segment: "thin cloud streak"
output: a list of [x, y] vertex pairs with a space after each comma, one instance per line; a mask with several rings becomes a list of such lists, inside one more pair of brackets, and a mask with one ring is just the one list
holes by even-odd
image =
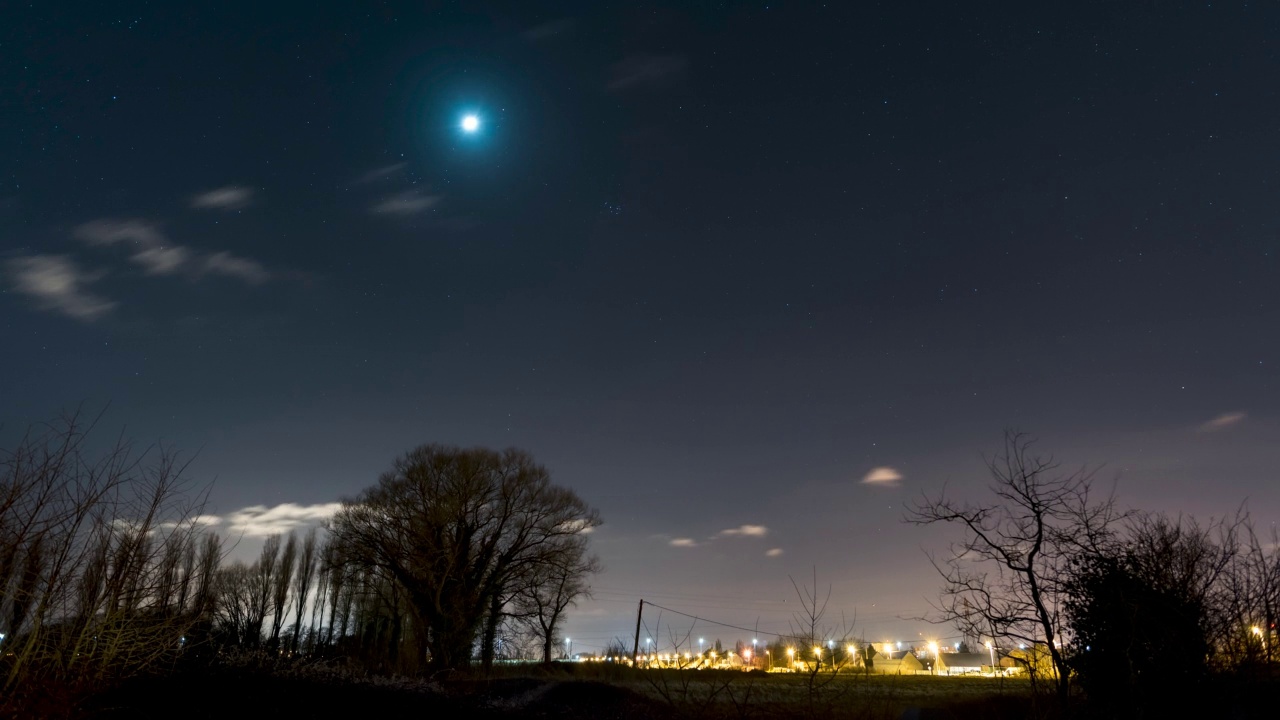
[[145, 248], [164, 247], [167, 243], [166, 239], [154, 224], [139, 219], [119, 220], [103, 218], [82, 224], [75, 229], [74, 236], [90, 245], [103, 246], [111, 246], [120, 243], [131, 243]]
[[255, 261], [234, 256], [224, 251], [209, 256], [204, 260], [203, 272], [222, 275], [239, 279], [250, 284], [262, 284], [269, 278], [269, 274], [261, 264]]
[[191, 200], [191, 207], [199, 209], [216, 209], [227, 210], [240, 209], [248, 206], [251, 201], [253, 192], [251, 188], [244, 186], [233, 185], [219, 188], [195, 195]]
[[376, 215], [413, 216], [434, 206], [442, 199], [437, 195], [427, 195], [414, 190], [410, 190], [386, 198], [372, 206], [370, 211]]
[[250, 284], [262, 284], [271, 276], [261, 263], [247, 258], [238, 257], [224, 251], [204, 255], [184, 246], [171, 243], [157, 225], [140, 219], [118, 220], [103, 218], [77, 226], [74, 236], [91, 246], [109, 246], [123, 245], [130, 249], [130, 262], [140, 266], [147, 275], [166, 276], [185, 272], [191, 281], [205, 274], [213, 274], [236, 278]]
[[357, 179], [353, 184], [366, 184], [389, 178], [404, 169], [407, 165], [405, 161], [376, 168], [366, 173]]
[[168, 275], [178, 272], [190, 261], [191, 254], [186, 248], [179, 246], [169, 246], [167, 247], [152, 247], [134, 253], [130, 258], [131, 262], [142, 266], [147, 275]]
[[1225, 430], [1235, 426], [1244, 421], [1247, 417], [1247, 413], [1240, 411], [1235, 411], [1222, 414], [1202, 424], [1199, 429], [1202, 432], [1215, 432]]
[[737, 536], [752, 537], [763, 537], [767, 535], [768, 531], [767, 527], [760, 525], [751, 525], [745, 524], [737, 528], [726, 529], [720, 532], [718, 536], [727, 537]]
[[693, 538], [675, 538], [669, 541], [669, 545], [673, 547], [696, 547], [698, 543]]
[[545, 41], [570, 33], [576, 26], [576, 21], [571, 18], [562, 18], [540, 24], [530, 28], [522, 33], [525, 39], [534, 43]]
[[638, 54], [626, 58], [613, 66], [611, 78], [607, 85], [608, 89], [616, 91], [645, 86], [657, 86], [662, 84], [673, 75], [682, 72], [687, 64], [685, 57], [679, 54], [656, 55], [652, 54]]

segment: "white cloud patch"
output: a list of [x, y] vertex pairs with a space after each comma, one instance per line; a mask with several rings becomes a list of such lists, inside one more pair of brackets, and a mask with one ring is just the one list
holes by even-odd
[[610, 80], [606, 87], [611, 90], [621, 90], [637, 87], [661, 85], [671, 76], [684, 70], [688, 62], [683, 55], [675, 54], [656, 55], [652, 54], [639, 54], [628, 57], [613, 66]]
[[891, 487], [899, 485], [903, 477], [901, 473], [894, 468], [886, 466], [872, 468], [862, 479], [862, 484], [886, 487]]
[[251, 188], [244, 186], [231, 185], [200, 193], [191, 198], [191, 207], [201, 209], [214, 209], [229, 210], [240, 209], [248, 206], [252, 199], [253, 192]]
[[441, 198], [437, 195], [430, 195], [414, 190], [409, 190], [386, 198], [371, 207], [371, 213], [378, 215], [407, 216], [415, 215], [429, 209], [437, 204]]
[[261, 264], [252, 260], [234, 256], [225, 251], [213, 254], [205, 258], [202, 269], [206, 273], [218, 274], [235, 278], [251, 284], [260, 284], [268, 280], [269, 274]]
[[580, 534], [589, 534], [595, 531], [595, 527], [587, 520], [582, 518], [570, 521], [561, 524], [560, 528], [565, 531]]
[[229, 532], [234, 535], [243, 535], [249, 537], [267, 537], [271, 535], [287, 533], [296, 528], [328, 519], [342, 507], [341, 503], [334, 502], [312, 505], [301, 505], [293, 503], [284, 503], [270, 508], [264, 505], [250, 506], [228, 514], [225, 519]]
[[772, 548], [765, 553], [766, 557], [781, 557], [784, 553], [783, 549], [779, 548]]
[[750, 537], [763, 537], [767, 535], [768, 531], [767, 527], [760, 525], [743, 525], [737, 528], [726, 529], [720, 532], [718, 536], [727, 537], [737, 536]]
[[57, 255], [37, 255], [11, 259], [5, 265], [13, 290], [35, 300], [39, 308], [63, 314], [82, 321], [93, 321], [112, 310], [117, 304], [89, 291], [85, 287], [100, 278], [102, 273], [85, 273], [69, 257]]
[[1214, 432], [1224, 430], [1232, 427], [1244, 421], [1247, 417], [1247, 413], [1240, 411], [1236, 411], [1222, 414], [1202, 424], [1199, 428], [1201, 432]]
[[673, 547], [694, 547], [698, 544], [693, 538], [674, 538], [669, 541], [669, 545]]

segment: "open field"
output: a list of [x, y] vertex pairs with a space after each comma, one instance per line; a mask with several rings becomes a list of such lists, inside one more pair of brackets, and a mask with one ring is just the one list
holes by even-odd
[[1015, 718], [1029, 716], [1030, 694], [1026, 681], [898, 676], [827, 675], [811, 685], [805, 676], [713, 671], [637, 672], [629, 669], [561, 665], [548, 668], [531, 666], [501, 668], [488, 678], [460, 678], [442, 682], [369, 680], [316, 669], [293, 669], [283, 673], [255, 668], [227, 668], [133, 683], [82, 704], [72, 715], [96, 718], [169, 718], [177, 707], [186, 718], [265, 717], [301, 716], [342, 718], [359, 717], [376, 707], [379, 719], [420, 716], [486, 718], [580, 718], [629, 720], [633, 718], [789, 718], [800, 717], [894, 719], [945, 710], [945, 717]]
[[[21, 717], [132, 720], [179, 717], [195, 720], [302, 717], [350, 720], [435, 717], [483, 720], [636, 720], [830, 718], [837, 720], [885, 720], [937, 718], [999, 720], [1115, 717], [1116, 713], [1091, 706], [1078, 694], [1065, 710], [1047, 695], [1034, 696], [1026, 679], [963, 677], [829, 675], [812, 684], [806, 676], [720, 671], [636, 671], [629, 668], [562, 664], [499, 667], [489, 675], [472, 674], [437, 680], [375, 677], [333, 664], [223, 664], [184, 669], [130, 682], [86, 698], [53, 687], [41, 694], [25, 694]], [[1268, 716], [1280, 677], [1234, 679], [1186, 692], [1159, 703], [1169, 717], [1205, 714], [1231, 719]]]
[[632, 672], [611, 682], [690, 714], [717, 717], [763, 716], [770, 717], [793, 717], [798, 714], [838, 718], [898, 718], [911, 709], [953, 707], [968, 704], [995, 704], [1021, 708], [1031, 700], [1031, 686], [1025, 679], [1001, 679], [978, 677], [947, 677], [882, 675], [854, 673], [808, 675], [700, 671], [690, 672]]

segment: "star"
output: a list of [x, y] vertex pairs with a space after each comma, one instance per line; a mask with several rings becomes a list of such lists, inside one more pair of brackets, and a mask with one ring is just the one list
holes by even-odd
[[464, 116], [461, 122], [461, 127], [464, 132], [470, 133], [474, 133], [479, 130], [480, 122], [479, 117], [473, 114], [469, 114]]

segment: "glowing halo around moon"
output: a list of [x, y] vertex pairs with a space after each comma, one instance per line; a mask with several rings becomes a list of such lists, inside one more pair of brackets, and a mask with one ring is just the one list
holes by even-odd
[[474, 133], [478, 131], [480, 126], [480, 120], [478, 116], [474, 114], [468, 114], [463, 117], [460, 124], [462, 130], [467, 133]]

